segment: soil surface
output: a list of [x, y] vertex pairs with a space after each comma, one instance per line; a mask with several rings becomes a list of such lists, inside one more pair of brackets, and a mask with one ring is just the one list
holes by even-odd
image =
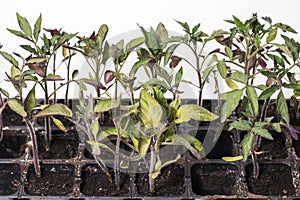
[[200, 140], [203, 143], [204, 140], [208, 140], [211, 145], [215, 145], [212, 147], [213, 146], [208, 146], [205, 150], [208, 159], [220, 159], [225, 156], [234, 156], [233, 142], [233, 138], [231, 132], [226, 131], [222, 131], [221, 135], [220, 136], [215, 144], [213, 143], [214, 137], [214, 135], [211, 135], [210, 138], [207, 134], [207, 131], [198, 131], [196, 138]]
[[246, 176], [249, 192], [256, 194], [263, 195], [269, 195], [280, 196], [291, 195], [295, 194], [295, 190], [292, 181], [291, 170], [289, 166], [288, 165], [280, 164], [265, 164], [261, 163], [260, 165], [259, 163], [259, 177], [256, 179], [253, 178], [253, 168], [252, 164], [247, 165], [246, 168]]
[[265, 152], [263, 154], [259, 155], [258, 156], [259, 159], [283, 159], [288, 157], [288, 152], [285, 145], [286, 139], [284, 133], [278, 133], [274, 131], [269, 131], [273, 137], [274, 139], [275, 140], [270, 140], [263, 138], [262, 138], [260, 147], [259, 151]]
[[19, 186], [20, 174], [21, 174], [20, 172], [21, 170], [19, 165], [15, 164], [0, 164], [0, 195], [11, 195], [17, 192]]
[[28, 170], [27, 176], [27, 180], [25, 182], [25, 192], [30, 195], [39, 196], [51, 196], [66, 195], [71, 192], [72, 192], [74, 184], [74, 166], [67, 164], [41, 164], [41, 173], [42, 173], [41, 177], [37, 177], [34, 170], [34, 166], [30, 166]]
[[239, 171], [237, 167], [233, 165], [229, 164], [224, 164], [212, 163], [210, 164], [196, 164], [192, 166], [191, 171], [192, 189], [195, 194], [200, 195], [232, 195], [236, 193], [236, 189], [237, 179], [239, 175]]
[[28, 141], [28, 133], [25, 131], [3, 130], [3, 138], [1, 142], [0, 143], [0, 158], [18, 158], [22, 156], [25, 152], [26, 144]]
[[45, 148], [45, 140], [44, 136], [45, 132], [41, 130], [38, 134], [37, 142], [38, 140], [38, 146], [39, 156], [44, 159], [67, 159], [76, 157], [78, 150], [79, 141], [78, 136], [76, 131], [69, 131], [65, 133], [61, 131], [52, 131], [52, 136], [51, 147], [50, 151], [46, 151]]
[[[120, 191], [118, 193], [116, 190], [115, 185], [111, 183], [106, 175], [99, 166], [100, 165], [94, 164], [87, 164], [89, 165], [85, 165], [82, 169], [82, 175], [81, 177], [82, 181], [80, 189], [83, 194], [90, 196], [119, 196], [123, 195], [127, 196], [129, 194], [130, 180], [130, 176], [127, 174], [121, 173]], [[111, 169], [111, 173], [113, 174], [113, 172]]]
[[185, 190], [185, 179], [184, 170], [183, 166], [176, 164], [171, 164], [161, 170], [161, 174], [155, 179], [155, 191], [154, 193], [150, 193], [149, 188], [148, 174], [144, 173], [145, 174], [137, 174], [135, 184], [136, 182], [136, 187], [138, 195], [145, 196], [179, 196], [184, 194]]
[[3, 109], [2, 115], [3, 125], [6, 126], [16, 126], [25, 125], [25, 122], [24, 122], [22, 117], [10, 109], [9, 106], [5, 106], [4, 111]]

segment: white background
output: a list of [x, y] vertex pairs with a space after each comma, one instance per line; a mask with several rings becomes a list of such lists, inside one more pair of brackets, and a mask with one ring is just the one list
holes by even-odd
[[[96, 1], [79, 1], [53, 0], [49, 1], [37, 0], [28, 1], [12, 0], [2, 2], [0, 10], [0, 43], [4, 45], [3, 50], [11, 53], [20, 51], [19, 44], [23, 44], [23, 40], [19, 39], [8, 32], [6, 28], [18, 29], [16, 17], [16, 12], [27, 18], [32, 26], [41, 12], [43, 17], [42, 26], [49, 28], [62, 28], [68, 32], [79, 32], [80, 35], [88, 35], [93, 31], [97, 31], [101, 24], [105, 23], [110, 27], [109, 37], [125, 32], [137, 29], [137, 23], [145, 27], [156, 26], [159, 22], [163, 22], [168, 30], [181, 31], [174, 19], [187, 22], [192, 25], [201, 22], [201, 27], [204, 32], [210, 33], [214, 30], [219, 29], [225, 29], [229, 28], [224, 19], [231, 19], [233, 14], [243, 21], [251, 17], [252, 13], [257, 13], [259, 17], [270, 16], [274, 22], [282, 22], [290, 25], [300, 33], [300, 17], [299, 6], [300, 4], [298, 0], [286, 0], [282, 1], [276, 0], [209, 0], [205, 1], [197, 0], [176, 0], [168, 1], [158, 0], [144, 1], [140, 0]], [[4, 83], [4, 71], [9, 71], [10, 66], [1, 56], [0, 61], [0, 88]], [[298, 34], [293, 36], [299, 41], [300, 37]]]

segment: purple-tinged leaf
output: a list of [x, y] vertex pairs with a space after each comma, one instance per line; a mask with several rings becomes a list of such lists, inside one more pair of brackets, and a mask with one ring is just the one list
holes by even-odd
[[219, 53], [220, 52], [220, 48], [218, 48], [214, 50], [209, 53], [209, 55], [216, 53]]
[[173, 55], [172, 57], [171, 55], [171, 61], [169, 65], [170, 68], [175, 68], [179, 63], [179, 62], [183, 59], [177, 56]]
[[105, 72], [104, 79], [105, 84], [107, 84], [111, 82], [115, 77], [115, 73], [113, 72], [114, 71], [108, 70]]
[[95, 87], [96, 88], [98, 88], [104, 90], [107, 88], [100, 82], [99, 82], [87, 79], [82, 79], [82, 81], [86, 83]]
[[259, 57], [258, 60], [259, 65], [263, 68], [266, 68], [267, 64], [263, 59], [264, 58]]
[[297, 130], [292, 126], [288, 124], [283, 124], [283, 126], [285, 126], [289, 132], [293, 139], [294, 138], [296, 140], [300, 139], [299, 138], [298, 135], [299, 131]]
[[49, 81], [61, 81], [65, 79], [61, 77], [62, 76], [50, 74], [46, 76], [44, 80]]
[[48, 29], [44, 28], [44, 30], [51, 33], [51, 36], [60, 35], [61, 35], [61, 29], [57, 30], [59, 29]]

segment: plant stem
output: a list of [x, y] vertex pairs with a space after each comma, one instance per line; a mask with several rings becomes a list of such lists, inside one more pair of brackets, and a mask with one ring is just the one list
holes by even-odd
[[151, 157], [149, 171], [148, 175], [149, 177], [148, 176], [149, 180], [149, 189], [151, 193], [153, 193], [155, 189], [154, 186], [154, 179], [152, 177], [153, 173], [155, 169], [155, 164], [156, 162], [155, 155], [156, 157], [155, 152], [155, 148], [152, 144], [151, 147]]
[[[45, 149], [47, 152], [50, 151], [51, 145], [51, 126], [50, 119], [49, 117], [45, 117], [45, 143], [46, 141]], [[47, 81], [44, 82], [45, 94], [45, 104], [48, 104], [49, 106], [50, 103], [48, 95], [48, 90]]]
[[65, 101], [65, 105], [69, 106], [68, 96], [69, 94], [70, 76], [70, 70], [71, 58], [72, 58], [71, 54], [71, 50], [69, 49], [68, 51], [70, 56], [68, 60], [67, 69], [67, 81], [66, 88]]
[[29, 131], [32, 144], [33, 161], [36, 175], [38, 176], [36, 177], [40, 177], [41, 175], [40, 167], [38, 159], [38, 155], [37, 142], [35, 132], [32, 124], [28, 118], [29, 117], [25, 117], [24, 120]]
[[[56, 95], [57, 96], [56, 90], [57, 92], [56, 85], [56, 81], [53, 81], [53, 88], [54, 92], [53, 103], [55, 104], [57, 99]], [[53, 74], [55, 77], [56, 73], [56, 51], [53, 56]]]

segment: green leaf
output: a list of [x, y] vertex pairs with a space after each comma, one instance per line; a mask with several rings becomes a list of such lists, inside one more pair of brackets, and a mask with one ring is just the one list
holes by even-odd
[[31, 116], [31, 112], [35, 106], [36, 105], [36, 101], [34, 100], [36, 100], [35, 89], [35, 84], [28, 94], [24, 102], [24, 108], [28, 116]]
[[242, 95], [243, 90], [239, 89], [236, 89], [229, 92], [222, 94], [222, 98], [223, 96], [226, 100], [226, 101], [223, 105], [221, 109], [221, 122], [225, 122], [226, 120], [236, 108], [238, 105]]
[[20, 45], [20, 47], [24, 49], [30, 53], [35, 54], [37, 54], [37, 51], [32, 47], [28, 45]]
[[11, 70], [9, 71], [11, 71], [10, 75], [14, 80], [16, 77], [20, 77], [20, 70], [16, 67], [13, 65], [12, 67], [11, 65]]
[[276, 37], [277, 33], [277, 28], [272, 28], [274, 29], [271, 29], [266, 39], [266, 42], [269, 43], [273, 41]]
[[271, 134], [269, 133], [267, 129], [264, 129], [260, 127], [253, 127], [252, 130], [256, 135], [260, 135], [260, 136], [270, 140], [273, 140], [273, 138]]
[[97, 138], [99, 130], [99, 122], [97, 117], [94, 121], [93, 119], [90, 126], [91, 130], [92, 135], [93, 133], [94, 138]]
[[238, 161], [243, 159], [243, 156], [239, 156], [229, 157], [225, 156], [227, 157], [222, 157], [222, 161], [223, 160], [227, 162], [231, 162]]
[[243, 155], [243, 160], [246, 161], [247, 159], [252, 146], [252, 143], [254, 138], [254, 134], [252, 132], [248, 132], [248, 134], [246, 134], [241, 143]]
[[100, 113], [101, 112], [105, 112], [110, 110], [119, 106], [120, 102], [118, 100], [110, 99], [102, 99], [100, 100], [96, 103], [96, 104], [94, 108], [94, 112]]
[[151, 26], [150, 31], [151, 32], [147, 32], [143, 27], [140, 27], [145, 37], [145, 41], [146, 45], [154, 57], [157, 57], [158, 53], [162, 50], [159, 48], [159, 44], [156, 38], [156, 36], [155, 32]]
[[233, 57], [233, 53], [231, 49], [230, 48], [226, 46], [225, 48], [225, 52], [229, 59], [232, 61]]
[[199, 22], [198, 24], [194, 26], [192, 30], [192, 34], [195, 34], [198, 30], [201, 24]]
[[209, 66], [204, 69], [203, 72], [202, 78], [203, 82], [205, 82], [210, 74], [213, 70], [215, 67], [215, 65], [211, 65], [213, 66]]
[[16, 59], [11, 55], [5, 52], [1, 51], [0, 50], [0, 54], [8, 61], [13, 65], [16, 67], [18, 67], [19, 64], [18, 63]]
[[271, 125], [274, 130], [279, 133], [281, 133], [281, 127], [279, 123], [272, 123]]
[[2, 88], [0, 88], [0, 91], [5, 97], [9, 98], [10, 97], [9, 92], [8, 92]]
[[66, 132], [67, 132], [67, 130], [65, 126], [63, 124], [59, 119], [55, 118], [52, 116], [51, 118], [56, 127], [60, 129], [61, 131]]
[[23, 38], [27, 40], [32, 41], [27, 35], [20, 31], [9, 29], [7, 29], [8, 31], [16, 36]]
[[285, 43], [288, 49], [292, 55], [293, 60], [296, 61], [299, 57], [299, 43], [294, 40], [295, 39], [289, 38], [286, 36], [282, 35], [282, 36], [285, 41]]
[[27, 117], [27, 115], [26, 111], [25, 111], [23, 106], [15, 99], [11, 99], [8, 101], [8, 105], [12, 111], [13, 110], [16, 113], [23, 117], [23, 118]]
[[108, 32], [108, 26], [106, 24], [102, 24], [99, 29], [98, 31], [97, 38], [98, 43], [99, 41], [99, 46], [102, 47], [103, 42], [105, 39]]
[[27, 63], [28, 64], [37, 63], [41, 63], [46, 61], [48, 59], [44, 58], [32, 58], [28, 60]]
[[282, 29], [283, 31], [287, 31], [293, 33], [297, 33], [293, 28], [288, 25], [280, 23], [277, 23], [272, 26]]
[[166, 51], [164, 57], [164, 65], [168, 65], [167, 64], [170, 58], [173, 54], [173, 53], [175, 50], [179, 45], [180, 44], [173, 44], [169, 46]]
[[201, 142], [199, 140], [192, 136], [188, 134], [177, 134], [172, 141], [172, 144], [180, 145], [186, 147], [196, 158], [200, 160], [201, 159], [205, 157], [205, 152]]
[[288, 108], [286, 101], [286, 99], [285, 99], [282, 91], [281, 89], [277, 97], [276, 101], [277, 109], [279, 113], [286, 123], [288, 124], [290, 123], [290, 119], [289, 115]]
[[192, 119], [200, 121], [212, 121], [218, 118], [218, 116], [210, 112], [204, 108], [200, 106], [193, 104], [187, 104], [180, 106], [176, 113], [177, 118], [175, 121], [175, 123], [179, 124], [183, 122], [186, 122]]
[[17, 13], [16, 16], [17, 14], [17, 18], [20, 29], [24, 32], [27, 36], [32, 37], [32, 30], [30, 25], [26, 18], [23, 17]]
[[244, 32], [244, 24], [240, 21], [241, 20], [236, 17], [234, 16], [233, 15], [234, 23], [235, 24], [238, 31], [242, 33]]
[[132, 51], [139, 46], [144, 43], [145, 39], [144, 37], [137, 37], [139, 38], [134, 38], [134, 39], [127, 43], [126, 48], [126, 52], [130, 52]]
[[246, 89], [246, 94], [250, 102], [252, 108], [252, 112], [253, 110], [255, 117], [258, 114], [259, 110], [258, 98], [255, 88], [252, 86], [248, 86]]
[[231, 74], [230, 78], [238, 82], [240, 82], [246, 84], [247, 84], [248, 78], [249, 77], [245, 74], [241, 72], [237, 71], [236, 71], [232, 73]]
[[163, 50], [164, 46], [163, 48], [164, 44], [165, 46], [165, 42], [168, 38], [168, 33], [163, 23], [160, 22], [157, 27], [156, 33], [158, 40], [159, 38], [160, 45]]
[[34, 28], [34, 33], [33, 34], [35, 41], [38, 41], [40, 30], [41, 32], [41, 24], [42, 20], [42, 16], [40, 13], [40, 15], [35, 23]]
[[155, 100], [150, 94], [149, 95], [145, 89], [143, 89], [140, 94], [140, 108], [141, 116], [140, 116], [143, 123], [147, 130], [148, 129], [153, 128], [157, 128], [162, 124], [161, 119], [162, 121], [163, 111], [160, 104], [159, 104], [157, 100]]
[[227, 70], [225, 60], [223, 59], [222, 61], [218, 62], [217, 67], [219, 72], [221, 76], [221, 77], [225, 79], [227, 74]]
[[183, 73], [183, 68], [181, 67], [177, 72], [175, 76], [175, 84], [177, 87], [180, 83], [182, 79]]
[[65, 105], [63, 104], [57, 103], [59, 104], [53, 104], [48, 106], [44, 108], [34, 116], [37, 118], [42, 117], [53, 116], [57, 116], [72, 117], [72, 110]]
[[141, 67], [147, 64], [151, 61], [151, 58], [144, 58], [138, 61], [133, 65], [129, 74], [130, 77], [133, 78], [140, 67]]
[[167, 103], [167, 99], [165, 98], [163, 92], [156, 87], [153, 87], [154, 97], [160, 104], [161, 105], [164, 107], [166, 107]]
[[236, 83], [231, 79], [230, 78], [226, 78], [225, 81], [228, 86], [232, 89], [235, 90], [233, 89], [238, 89], [238, 87]]
[[268, 88], [261, 93], [259, 97], [259, 99], [266, 99], [272, 96], [276, 91], [278, 86], [276, 85], [272, 85], [272, 86]]
[[251, 122], [250, 122], [246, 120], [238, 120], [240, 121], [235, 121], [229, 124], [229, 129], [228, 129], [229, 131], [233, 129], [234, 128], [238, 130], [244, 131], [248, 131], [251, 130], [251, 126], [252, 126]]
[[105, 42], [104, 49], [103, 51], [101, 63], [105, 65], [110, 56], [109, 53], [110, 47], [108, 43], [109, 42]]

